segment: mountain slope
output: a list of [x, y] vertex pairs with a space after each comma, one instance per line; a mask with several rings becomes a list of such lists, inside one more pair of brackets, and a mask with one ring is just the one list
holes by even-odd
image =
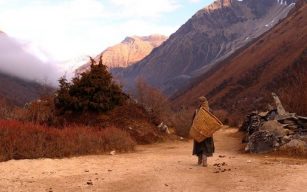
[[[167, 37], [160, 35], [153, 35], [149, 36], [134, 36], [125, 38], [122, 42], [118, 44], [108, 48], [95, 58], [96, 61], [98, 61], [101, 54], [104, 63], [110, 68], [119, 68], [123, 67], [124, 68], [129, 66], [139, 61], [149, 54], [156, 47], [163, 43], [167, 38]], [[77, 71], [79, 73], [88, 69], [89, 69], [90, 64], [88, 63], [79, 68]]]
[[[307, 85], [307, 6], [306, 1], [287, 18], [244, 50], [237, 53], [235, 56], [220, 63], [214, 68], [205, 74], [192, 86], [174, 100], [175, 105], [194, 105], [199, 95], [206, 95], [209, 99], [211, 104], [217, 109], [226, 109], [232, 113], [241, 113], [262, 107], [271, 99], [270, 93], [273, 91], [282, 94], [285, 92], [280, 89], [293, 91], [291, 101], [297, 95], [306, 91]], [[303, 105], [304, 99], [300, 99], [301, 105]]]
[[209, 70], [216, 63], [228, 57], [237, 50], [273, 27], [281, 19], [283, 19], [294, 6], [294, 0], [279, 1], [275, 0], [246, 0], [242, 1], [232, 0], [219, 0], [199, 11], [176, 32], [162, 45], [156, 49], [146, 58], [134, 65], [120, 72], [120, 78], [127, 89], [133, 90], [136, 79], [142, 78], [152, 85], [160, 89], [170, 95], [180, 90], [189, 84], [191, 80]]
[[22, 106], [23, 105], [28, 102], [32, 101], [38, 98], [47, 90], [45, 89], [52, 90], [51, 88], [45, 87], [37, 83], [33, 82], [26, 81], [0, 72], [0, 99], [4, 99], [10, 103], [14, 105]]

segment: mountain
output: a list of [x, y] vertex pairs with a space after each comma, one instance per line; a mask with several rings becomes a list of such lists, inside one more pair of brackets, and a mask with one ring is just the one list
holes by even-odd
[[51, 91], [52, 89], [53, 88], [42, 86], [41, 84], [29, 81], [24, 80], [10, 75], [5, 74], [0, 72], [0, 100], [3, 99], [14, 105], [22, 106], [23, 105], [34, 100], [39, 98], [47, 90]]
[[[43, 61], [45, 57], [42, 53], [29, 43], [21, 43], [2, 32], [0, 34], [0, 99], [4, 99], [12, 104], [19, 105], [23, 105], [28, 102], [38, 98], [42, 94], [46, 91], [52, 90], [53, 89], [49, 86], [42, 85], [36, 82], [45, 80], [47, 81], [43, 83], [48, 83], [48, 80], [52, 80], [57, 78], [56, 73], [54, 67], [50, 63]], [[48, 79], [49, 76], [52, 79]]]
[[251, 42], [270, 29], [274, 26], [282, 19], [286, 17], [288, 13], [295, 5], [295, 0], [245, 0], [241, 1], [235, 0], [217, 0], [212, 4], [205, 8], [199, 11], [164, 42], [161, 46], [156, 49], [148, 56], [134, 65], [124, 69], [114, 72], [115, 77], [119, 72], [121, 81], [128, 90], [132, 91], [138, 78], [144, 79], [147, 83], [160, 89], [166, 94], [171, 95], [188, 86], [195, 78], [209, 70], [217, 63], [227, 58], [237, 50]]
[[174, 99], [175, 105], [192, 105], [196, 103], [197, 99], [200, 95], [207, 95], [211, 104], [215, 109], [225, 109], [230, 113], [245, 113], [245, 112], [266, 107], [265, 105], [270, 102], [271, 96], [271, 92], [276, 92], [282, 96], [286, 94], [289, 101], [293, 103], [287, 106], [290, 108], [296, 105], [305, 109], [301, 111], [306, 115], [307, 103], [307, 12], [307, 2], [301, 1], [294, 11], [285, 19], [250, 45], [241, 50], [236, 52], [232, 57], [221, 62], [198, 79], [197, 82], [184, 91], [177, 95]]
[[[138, 36], [126, 37], [122, 42], [118, 44], [108, 48], [96, 57], [95, 60], [98, 61], [101, 55], [105, 65], [112, 69], [113, 68], [124, 68], [129, 66], [139, 61], [145, 57], [156, 47], [162, 44], [167, 38], [167, 37], [160, 35], [152, 35], [148, 36]], [[88, 63], [77, 69], [77, 73], [79, 73], [89, 69], [91, 63]]]

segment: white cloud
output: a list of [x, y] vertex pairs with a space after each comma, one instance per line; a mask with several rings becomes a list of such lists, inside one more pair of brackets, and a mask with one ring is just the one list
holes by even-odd
[[189, 0], [189, 2], [194, 3], [200, 3], [202, 1], [200, 0]]
[[[20, 0], [0, 0], [0, 29], [10, 36], [18, 40], [14, 40], [16, 45], [23, 47], [23, 50], [11, 51], [10, 54], [16, 54], [9, 57], [2, 53], [0, 60], [7, 62], [1, 66], [1, 70], [26, 79], [44, 80], [45, 78], [54, 84], [58, 78], [66, 72], [70, 74], [77, 66], [67, 62], [84, 55], [89, 55], [93, 56], [101, 52], [107, 47], [119, 42], [127, 36], [136, 35], [160, 34], [169, 35], [174, 32], [180, 26], [170, 23], [161, 24], [160, 21], [164, 19], [165, 14], [171, 13], [182, 7], [179, 0], [157, 0], [153, 1], [137, 0], [67, 0], [63, 1], [47, 0], [30, 0], [26, 1]], [[28, 60], [27, 64], [23, 64], [22, 60]]]
[[128, 17], [157, 17], [161, 16], [161, 14], [170, 12], [174, 11], [180, 7], [180, 5], [177, 1], [173, 0], [163, 0], [147, 1], [141, 0], [143, 1], [137, 0], [110, 0], [113, 4], [119, 8], [118, 13], [122, 13], [120, 15]]
[[[96, 0], [78, 0], [56, 1], [45, 1], [33, 0], [17, 6], [12, 4], [21, 2], [17, 0], [5, 1], [0, 1], [1, 6], [0, 13], [0, 18], [1, 30], [12, 36], [22, 39], [30, 40], [39, 45], [57, 59], [64, 60], [84, 54], [91, 54], [100, 52], [109, 45], [116, 43], [128, 35], [135, 35], [157, 33], [162, 33], [168, 35], [175, 31], [176, 28], [165, 25], [158, 25], [156, 19], [167, 13], [174, 11], [180, 6], [175, 0], [159, 0], [151, 1], [129, 0], [106, 0], [102, 1]], [[128, 26], [133, 22], [134, 26]], [[6, 10], [2, 7], [8, 7]]]
[[49, 56], [32, 44], [27, 42], [21, 42], [2, 34], [0, 37], [0, 71], [12, 75], [17, 76], [24, 79], [34, 81], [38, 81], [55, 85], [57, 84], [57, 80], [61, 73], [52, 60]]

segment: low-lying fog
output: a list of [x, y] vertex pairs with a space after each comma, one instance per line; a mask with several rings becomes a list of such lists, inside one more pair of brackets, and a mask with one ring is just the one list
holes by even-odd
[[21, 41], [8, 36], [4, 34], [0, 34], [0, 72], [21, 78], [26, 80], [33, 81], [50, 84], [50, 85], [55, 86], [58, 84], [58, 79], [65, 74], [70, 77], [73, 72], [65, 70], [59, 63], [55, 61], [45, 52], [34, 45], [30, 43]]

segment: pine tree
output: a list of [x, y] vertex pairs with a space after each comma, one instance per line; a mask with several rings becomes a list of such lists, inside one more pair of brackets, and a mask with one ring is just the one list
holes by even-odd
[[73, 78], [71, 83], [67, 83], [67, 79], [63, 78], [59, 79], [60, 88], [57, 92], [57, 96], [55, 101], [56, 105], [61, 111], [84, 112], [105, 112], [110, 110], [114, 108], [115, 106], [123, 104], [127, 97], [122, 91], [121, 87], [116, 84], [112, 81], [112, 75], [108, 71], [106, 66], [102, 62], [102, 57], [97, 65], [91, 57], [91, 63], [90, 70], [79, 75]]

